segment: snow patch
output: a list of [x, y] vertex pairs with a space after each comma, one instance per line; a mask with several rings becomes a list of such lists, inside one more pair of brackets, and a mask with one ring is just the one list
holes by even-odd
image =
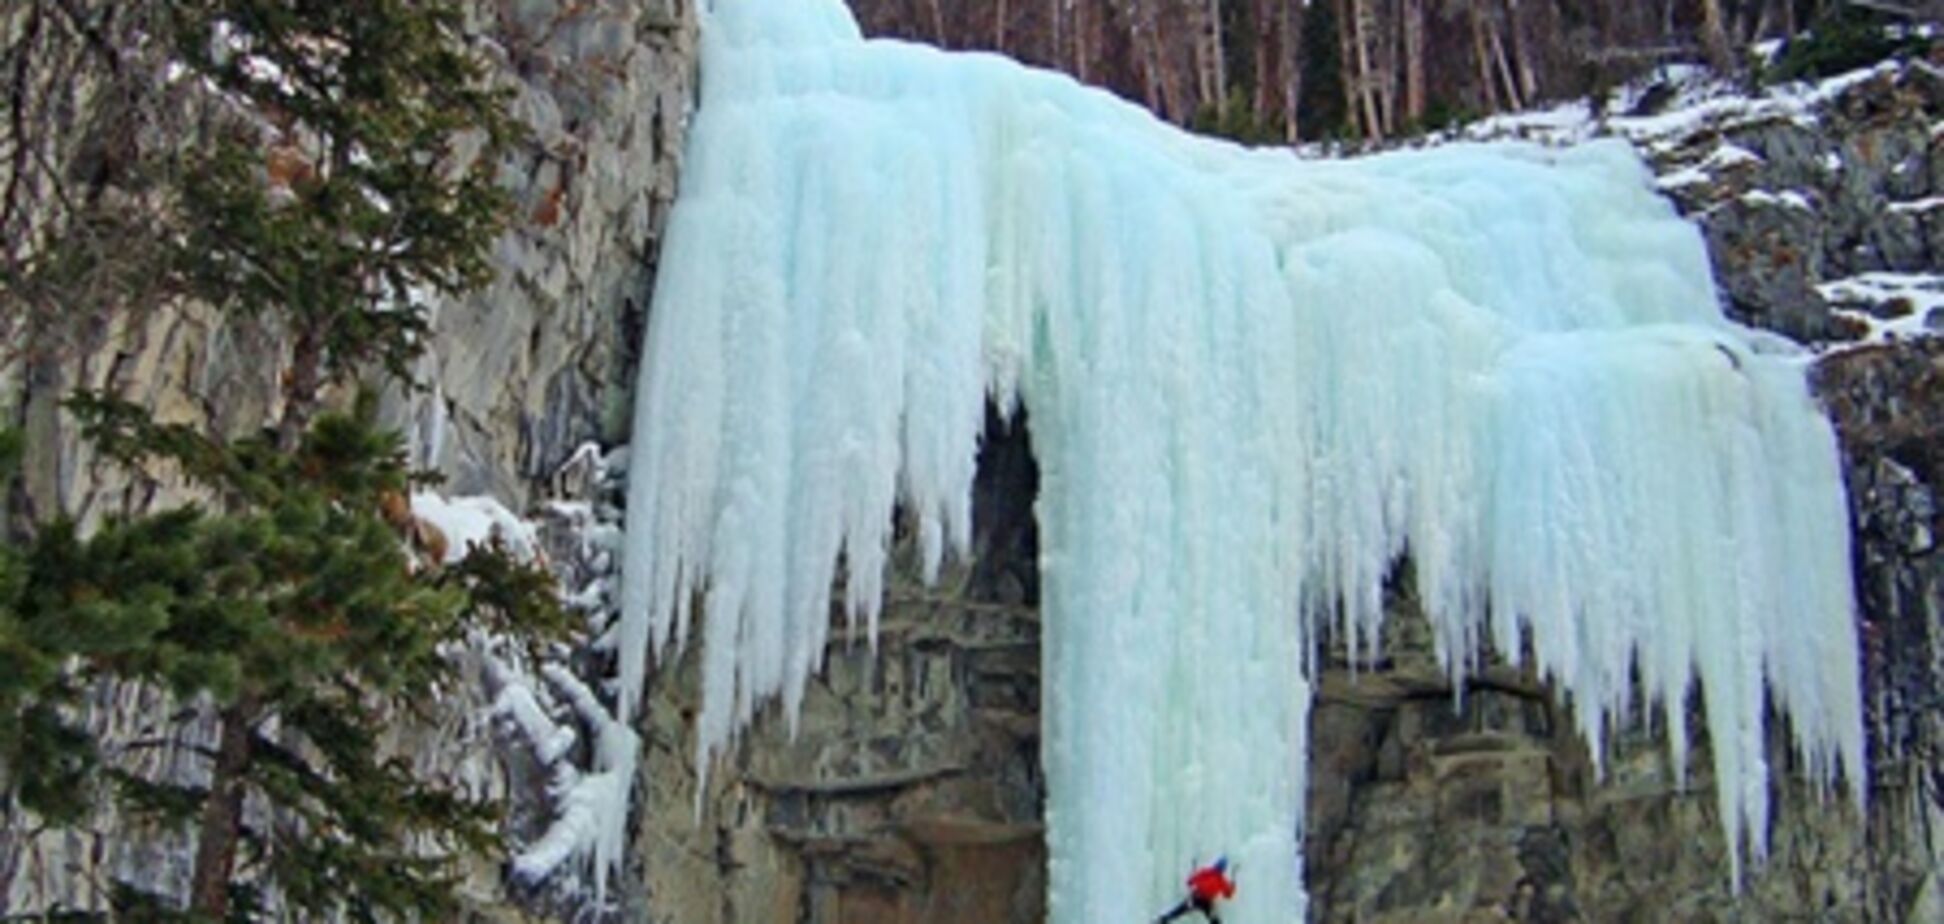
[[1699, 162], [1661, 176], [1655, 182], [1660, 189], [1675, 189], [1692, 185], [1713, 183], [1715, 179], [1714, 172], [1760, 163], [1763, 159], [1747, 149], [1724, 141]]
[[1785, 190], [1778, 192], [1756, 189], [1744, 192], [1740, 198], [1743, 203], [1759, 207], [1784, 207], [1804, 211], [1813, 211], [1813, 206], [1804, 194], [1796, 190]]
[[1723, 169], [1763, 162], [1763, 158], [1744, 148], [1729, 142], [1722, 142], [1702, 162], [1701, 166], [1708, 169]]
[[549, 829], [510, 861], [514, 881], [529, 885], [543, 881], [570, 860], [580, 860], [595, 885], [597, 906], [605, 902], [606, 871], [618, 868], [625, 848], [626, 817], [640, 738], [634, 731], [615, 719], [585, 683], [559, 664], [543, 665], [542, 676], [562, 696], [584, 726], [594, 729], [595, 772], [582, 774], [570, 762], [558, 762], [551, 786], [558, 811]]
[[531, 749], [536, 760], [545, 765], [555, 764], [568, 754], [577, 742], [577, 737], [571, 728], [555, 723], [541, 706], [532, 688], [525, 683], [508, 680], [504, 683], [491, 708], [491, 714], [508, 720]]
[[1870, 272], [1817, 285], [1818, 292], [1833, 305], [1836, 313], [1862, 326], [1865, 332], [1861, 339], [1834, 344], [1832, 348], [1838, 350], [1893, 341], [1934, 337], [1944, 333], [1944, 279], [1936, 275], [1887, 272]]
[[1576, 100], [1547, 108], [1497, 114], [1467, 125], [1461, 130], [1465, 137], [1482, 140], [1515, 138], [1560, 143], [1572, 143], [1592, 137], [1599, 122], [1585, 100]]
[[530, 561], [540, 553], [537, 532], [533, 524], [519, 517], [494, 498], [481, 495], [448, 498], [433, 492], [423, 491], [412, 494], [411, 507], [414, 516], [439, 530], [448, 542], [444, 560], [448, 564], [460, 561], [472, 548], [488, 546], [496, 537], [513, 555]]
[[1897, 213], [1906, 214], [1925, 214], [1944, 204], [1944, 196], [1931, 196], [1922, 199], [1893, 202], [1889, 204], [1890, 210]]
[[[618, 867], [624, 849], [628, 803], [639, 740], [637, 734], [616, 720], [585, 682], [559, 663], [542, 664], [536, 678], [489, 656], [487, 663], [488, 677], [499, 689], [490, 714], [508, 725], [530, 750], [536, 762], [548, 772], [547, 789], [553, 817], [543, 833], [514, 854], [509, 867], [514, 883], [528, 889], [554, 878], [571, 864], [578, 864], [575, 878], [564, 882], [571, 893], [577, 883], [593, 882], [595, 907], [605, 905], [608, 871]], [[575, 727], [592, 731], [591, 773], [584, 770], [571, 758], [580, 741]]]
[[[1604, 117], [1596, 116], [1583, 101], [1573, 101], [1549, 108], [1496, 115], [1467, 126], [1462, 135], [1476, 141], [1515, 138], [1557, 145], [1577, 144], [1601, 136], [1625, 137], [1648, 152], [1670, 153], [1682, 142], [1707, 130], [1782, 120], [1813, 126], [1817, 121], [1816, 111], [1860, 84], [1897, 72], [1898, 62], [1884, 62], [1813, 82], [1797, 82], [1766, 87], [1758, 96], [1748, 96], [1739, 85], [1714, 77], [1704, 69], [1685, 65], [1663, 67], [1647, 78], [1624, 87]], [[1672, 94], [1658, 113], [1631, 115], [1650, 91]], [[1825, 165], [1832, 170], [1842, 169], [1840, 161]]]

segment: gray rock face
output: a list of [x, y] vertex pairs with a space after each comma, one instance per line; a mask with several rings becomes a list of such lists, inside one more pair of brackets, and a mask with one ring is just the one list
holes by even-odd
[[[1711, 253], [1716, 255], [1717, 271], [1733, 317], [1746, 323], [1772, 328], [1796, 339], [1809, 340], [1826, 338], [1830, 327], [1826, 303], [1813, 287], [1813, 281], [1824, 277], [1824, 251], [1816, 243], [1821, 219], [1808, 205], [1796, 205], [1792, 199], [1744, 198], [1718, 204], [1702, 223]], [[1797, 249], [1796, 242], [1813, 242], [1810, 248]]]
[[981, 459], [974, 561], [949, 572], [934, 589], [917, 583], [909, 542], [889, 594], [876, 650], [836, 629], [824, 674], [811, 683], [795, 733], [777, 714], [765, 715], [700, 784], [693, 765], [699, 686], [695, 652], [652, 675], [646, 706], [641, 794], [644, 804], [635, 856], [645, 869], [645, 920], [686, 924], [945, 924], [1043, 920], [1046, 859], [1041, 826], [1043, 783], [1039, 766], [1039, 632], [1032, 500], [1038, 476], [1021, 430], [1001, 430], [993, 420]]
[[1816, 284], [1872, 272], [1931, 272], [1944, 263], [1944, 213], [1935, 197], [1944, 190], [1944, 156], [1930, 123], [1944, 101], [1944, 81], [1932, 69], [1912, 66], [1884, 69], [1839, 93], [1810, 118], [1770, 113], [1708, 126], [1658, 153], [1656, 167], [1664, 173], [1705, 163], [1729, 145], [1753, 155], [1751, 159], [1709, 169], [1713, 181], [1672, 186], [1668, 194], [1704, 231], [1730, 316], [1806, 343], [1851, 339], [1860, 332], [1833, 314]]
[[[1308, 873], [1314, 921], [1752, 921], [1810, 919], [1832, 921], [1905, 920], [1880, 913], [1898, 905], [1914, 880], [1909, 870], [1891, 870], [1876, 852], [1889, 842], [1840, 800], [1826, 801], [1780, 770], [1781, 795], [1766, 865], [1748, 876], [1738, 897], [1729, 880], [1730, 861], [1720, 831], [1704, 745], [1692, 756], [1687, 780], [1675, 778], [1659, 735], [1637, 729], [1610, 737], [1604, 778], [1595, 778], [1586, 747], [1556, 693], [1525, 673], [1498, 666], [1471, 683], [1459, 708], [1428, 647], [1428, 627], [1406, 592], [1393, 602], [1389, 661], [1352, 678], [1341, 664], [1325, 673], [1313, 718]], [[1783, 768], [1786, 738], [1772, 734], [1777, 768]]]
[[1944, 920], [1944, 747], [1944, 556], [1937, 541], [1944, 524], [1939, 488], [1944, 485], [1944, 341], [1932, 340], [1848, 351], [1826, 359], [1817, 369], [1817, 389], [1830, 407], [1846, 450], [1866, 659], [1869, 746], [1876, 788], [1890, 804], [1872, 818], [1874, 835], [1880, 827], [1901, 838], [1908, 849], [1886, 853], [1886, 860], [1908, 886], [1908, 907], [1885, 907], [1883, 920]]
[[532, 143], [511, 157], [505, 168], [520, 218], [494, 255], [501, 270], [490, 285], [461, 304], [442, 307], [434, 321], [434, 345], [420, 376], [431, 394], [394, 399], [394, 419], [416, 434], [422, 461], [445, 472], [451, 494], [492, 494], [518, 511], [542, 492], [534, 490], [584, 442], [625, 440], [627, 398], [661, 228], [674, 196], [676, 168], [693, 91], [694, 11], [688, 0], [608, 0], [585, 3], [503, 0], [481, 12], [514, 98], [513, 112], [532, 129]]

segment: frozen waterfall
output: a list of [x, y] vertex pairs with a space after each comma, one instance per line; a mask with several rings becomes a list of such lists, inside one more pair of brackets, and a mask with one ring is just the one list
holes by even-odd
[[969, 495], [986, 400], [1026, 406], [1042, 474], [1044, 730], [1052, 917], [1066, 923], [1147, 920], [1177, 897], [1190, 859], [1224, 852], [1241, 864], [1242, 888], [1225, 922], [1298, 921], [1310, 674], [1319, 633], [1333, 632], [1367, 653], [1379, 633], [1384, 577], [1408, 556], [1451, 674], [1473, 670], [1487, 644], [1558, 681], [1596, 755], [1608, 727], [1658, 714], [1684, 763], [1688, 690], [1703, 693], [1724, 836], [1759, 857], [1768, 813], [1764, 688], [1785, 714], [1807, 773], [1862, 789], [1862, 747], [1847, 526], [1834, 438], [1806, 392], [1800, 364], [1719, 315], [1700, 236], [1649, 190], [1648, 175], [1627, 148], [1452, 147], [1334, 163], [1187, 136], [1106, 94], [1000, 58], [862, 38], [839, 0], [718, 0], [704, 15], [702, 94], [654, 299], [638, 393], [620, 646], [622, 719], [635, 709], [649, 658], [698, 641], [705, 685], [696, 759], [703, 767], [774, 697], [793, 721], [807, 678], [822, 665], [837, 576], [853, 623], [875, 628], [896, 505], [915, 523], [927, 568], [970, 543]]

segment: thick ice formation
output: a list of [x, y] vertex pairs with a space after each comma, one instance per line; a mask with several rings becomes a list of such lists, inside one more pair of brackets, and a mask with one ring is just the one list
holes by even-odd
[[1699, 235], [1649, 191], [1649, 177], [1626, 147], [1460, 147], [1326, 164], [1189, 137], [1106, 95], [999, 58], [863, 39], [837, 0], [720, 0], [705, 18], [702, 95], [653, 306], [637, 408], [622, 632], [622, 718], [635, 707], [648, 655], [700, 634], [705, 687], [697, 759], [703, 767], [772, 696], [793, 716], [829, 636], [832, 584], [841, 575], [849, 617], [875, 625], [895, 503], [916, 522], [927, 568], [969, 544], [969, 494], [985, 399], [1026, 405], [1042, 473], [1047, 809], [1053, 917], [1068, 922], [1144, 920], [1170, 902], [1191, 859], [1227, 852], [1245, 882], [1228, 921], [1287, 921], [1303, 907], [1299, 848], [1312, 642], [1327, 627], [1368, 651], [1379, 631], [1384, 577], [1408, 554], [1451, 673], [1462, 676], [1488, 641], [1513, 658], [1526, 651], [1563, 686], [1596, 753], [1608, 724], [1637, 718], [1635, 678], [1686, 750], [1685, 694], [1697, 682], [1705, 698], [1725, 836], [1761, 852], [1768, 808], [1762, 700], [1767, 681], [1812, 777], [1861, 784], [1861, 739], [1845, 513], [1833, 440], [1795, 366], [1719, 316]]

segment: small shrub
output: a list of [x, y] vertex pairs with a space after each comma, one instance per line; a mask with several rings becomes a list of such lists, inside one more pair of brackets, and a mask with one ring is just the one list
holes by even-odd
[[1883, 15], [1845, 5], [1821, 18], [1810, 32], [1789, 39], [1769, 67], [1762, 69], [1759, 82], [1768, 85], [1792, 81], [1821, 79], [1865, 67], [1893, 57], [1927, 53], [1931, 39], [1912, 30], [1896, 30]]
[[1266, 145], [1279, 144], [1284, 141], [1284, 127], [1279, 113], [1262, 118], [1258, 118], [1243, 88], [1233, 87], [1221, 107], [1204, 106], [1196, 113], [1190, 127], [1198, 133], [1212, 135], [1250, 145]]

